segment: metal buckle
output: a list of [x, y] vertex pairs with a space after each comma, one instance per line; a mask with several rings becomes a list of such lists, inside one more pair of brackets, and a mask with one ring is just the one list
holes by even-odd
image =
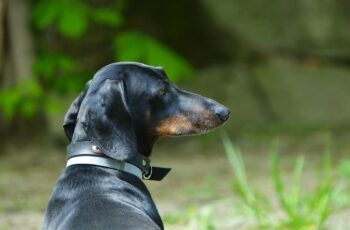
[[151, 178], [153, 171], [152, 170], [152, 166], [148, 167], [150, 168], [150, 171], [147, 173], [149, 174], [143, 173], [143, 179], [149, 180]]
[[98, 147], [96, 145], [92, 145], [92, 147], [91, 148], [94, 153], [98, 154], [102, 154], [102, 150]]

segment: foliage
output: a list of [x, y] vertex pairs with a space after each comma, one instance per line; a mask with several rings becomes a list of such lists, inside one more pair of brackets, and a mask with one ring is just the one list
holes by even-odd
[[118, 61], [138, 61], [152, 65], [163, 66], [169, 75], [170, 80], [175, 81], [183, 77], [188, 77], [193, 74], [193, 69], [187, 61], [175, 52], [160, 42], [142, 33], [135, 31], [123, 31], [122, 27], [124, 23], [123, 10], [126, 6], [127, 1], [115, 1], [111, 2], [112, 6], [97, 7], [83, 0], [39, 0], [34, 2], [31, 18], [32, 25], [38, 32], [37, 40], [38, 45], [37, 56], [33, 66], [33, 73], [34, 77], [8, 88], [1, 93], [0, 105], [5, 117], [10, 120], [16, 115], [29, 117], [34, 115], [40, 110], [47, 112], [47, 108], [54, 107], [55, 102], [51, 100], [48, 94], [57, 93], [75, 93], [81, 90], [86, 82], [93, 74], [94, 70], [90, 70], [88, 66], [82, 68], [79, 64], [79, 60], [68, 54], [68, 52], [60, 48], [54, 50], [42, 40], [46, 32], [54, 30], [61, 36], [60, 41], [67, 40], [73, 46], [79, 46], [79, 43], [87, 36], [92, 33], [90, 25], [109, 28], [111, 30], [115, 30], [114, 41], [114, 55]]
[[148, 64], [158, 66], [163, 66], [170, 78], [174, 81], [178, 80], [182, 76], [190, 76], [193, 74], [193, 70], [189, 64], [181, 57], [159, 42], [141, 33], [133, 31], [126, 31], [116, 37], [115, 42], [115, 48], [118, 61], [119, 60], [131, 60], [148, 63]]
[[187, 229], [190, 230], [194, 229], [203, 230], [216, 230], [213, 218], [213, 213], [212, 207], [208, 206], [201, 207], [191, 206], [188, 209], [188, 217], [189, 217], [188, 221], [189, 223]]
[[33, 71], [35, 76], [39, 77], [42, 84], [47, 86], [55, 92], [62, 93], [76, 92], [80, 90], [87, 80], [86, 76], [90, 77], [90, 74], [83, 71], [76, 70], [76, 64], [75, 60], [71, 57], [63, 53], [43, 52], [38, 54], [36, 59], [33, 65]]
[[210, 205], [206, 205], [202, 207], [192, 204], [187, 207], [187, 211], [182, 215], [170, 215], [164, 216], [163, 220], [166, 224], [171, 225], [181, 223], [185, 223], [186, 227], [183, 229], [193, 230], [191, 229], [204, 230], [213, 230], [218, 229], [214, 226], [216, 226], [213, 216], [213, 209]]
[[[228, 136], [224, 134], [223, 143], [227, 157], [235, 176], [233, 191], [236, 196], [233, 198], [225, 198], [219, 201], [220, 205], [227, 205], [231, 207], [234, 217], [225, 224], [225, 228], [231, 226], [234, 230], [240, 225], [239, 229], [297, 230], [328, 229], [326, 223], [330, 217], [345, 208], [350, 207], [350, 200], [347, 194], [350, 188], [348, 180], [350, 173], [350, 164], [348, 160], [339, 165], [339, 169], [334, 170], [332, 166], [330, 146], [329, 143], [325, 151], [318, 180], [311, 188], [304, 188], [305, 181], [304, 180], [303, 170], [305, 163], [304, 155], [298, 155], [295, 161], [292, 176], [292, 180], [288, 181], [283, 179], [283, 173], [280, 167], [280, 156], [278, 153], [277, 143], [275, 142], [271, 152], [270, 165], [272, 185], [276, 196], [266, 195], [256, 190], [247, 177], [245, 168], [240, 149], [234, 148]], [[218, 204], [218, 201], [203, 205], [189, 205], [187, 210], [184, 214], [176, 215], [169, 215], [164, 218], [164, 222], [169, 225], [176, 224], [184, 224], [189, 229], [211, 230], [219, 228], [218, 216], [212, 215], [217, 211], [214, 204]], [[343, 184], [340, 175], [346, 176]], [[339, 170], [340, 174], [336, 174]]]
[[55, 26], [63, 36], [73, 39], [78, 39], [86, 33], [90, 19], [100, 24], [111, 26], [119, 26], [123, 23], [120, 7], [112, 8], [96, 8], [89, 5], [83, 1], [79, 0], [72, 1], [68, 0], [41, 0], [36, 3], [33, 10], [32, 17], [33, 25], [40, 30], [44, 30], [51, 26]]
[[304, 165], [304, 156], [300, 155], [297, 159], [294, 167], [293, 178], [290, 190], [287, 192], [285, 188], [287, 184], [283, 181], [281, 176], [282, 172], [279, 168], [279, 157], [276, 146], [271, 155], [271, 165], [272, 179], [279, 205], [284, 214], [280, 215], [278, 211], [274, 211], [271, 205], [273, 201], [268, 199], [268, 197], [253, 191], [245, 175], [244, 165], [239, 151], [233, 147], [226, 135], [223, 140], [224, 146], [231, 165], [237, 179], [236, 186], [236, 192], [244, 206], [248, 211], [248, 219], [251, 215], [254, 219], [256, 224], [259, 229], [291, 229], [295, 230], [310, 229], [324, 229], [326, 220], [329, 218], [337, 203], [336, 198], [341, 192], [340, 187], [335, 185], [334, 179], [331, 170], [331, 166], [330, 151], [327, 150], [324, 156], [322, 171], [322, 178], [317, 184], [314, 190], [309, 193], [302, 191], [302, 173]]
[[30, 79], [28, 80], [22, 81], [14, 87], [5, 90], [0, 92], [0, 107], [2, 110], [5, 119], [9, 120], [13, 118], [16, 114], [14, 113], [17, 111], [25, 117], [27, 118], [35, 115], [36, 111], [40, 109], [41, 105], [41, 100], [39, 99], [43, 97], [43, 92], [41, 87], [35, 80]]
[[160, 42], [142, 33], [135, 31], [124, 31], [119, 28], [123, 25], [124, 20], [122, 12], [125, 6], [125, 1], [116, 1], [113, 8], [97, 8], [89, 5], [83, 1], [79, 0], [74, 1], [64, 0], [53, 0], [49, 1], [45, 0], [41, 0], [35, 5], [32, 16], [32, 20], [35, 27], [40, 30], [44, 30], [51, 26], [56, 27], [58, 31], [62, 36], [73, 39], [82, 39], [84, 34], [88, 32], [89, 19], [101, 25], [118, 28], [118, 33], [115, 37], [115, 56], [117, 60], [141, 61], [147, 64], [164, 66], [169, 73], [172, 80], [176, 80], [182, 77], [187, 77], [193, 74], [193, 70], [190, 64], [172, 50]]

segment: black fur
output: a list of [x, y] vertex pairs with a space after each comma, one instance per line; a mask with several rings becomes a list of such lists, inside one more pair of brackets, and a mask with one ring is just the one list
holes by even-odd
[[150, 194], [142, 181], [132, 175], [114, 170], [100, 167], [95, 167], [84, 165], [78, 165], [67, 168], [59, 180], [54, 191], [47, 211], [43, 229], [52, 230], [108, 230], [113, 229], [128, 230], [150, 230], [163, 229], [163, 225], [159, 215]]
[[[182, 90], [170, 83], [165, 73], [161, 68], [144, 65], [140, 63], [123, 62], [110, 64], [98, 71], [92, 80], [88, 82], [86, 88], [73, 102], [64, 119], [64, 127], [67, 138], [72, 142], [91, 141], [101, 149], [104, 154], [111, 158], [123, 161], [133, 158], [137, 152], [149, 157], [155, 142], [159, 137], [166, 135], [179, 135], [203, 133], [224, 123], [229, 118], [229, 110], [225, 107], [210, 99], [191, 93]], [[116, 229], [125, 230], [134, 229], [151, 230], [164, 229], [163, 224], [150, 194], [142, 181], [135, 176], [128, 173], [98, 166], [82, 165], [73, 165], [66, 169], [56, 185], [47, 209], [43, 230], [90, 230], [109, 230]]]

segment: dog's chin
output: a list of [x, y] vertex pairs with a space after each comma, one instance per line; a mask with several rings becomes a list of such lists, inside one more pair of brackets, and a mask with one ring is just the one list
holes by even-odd
[[206, 126], [200, 125], [193, 125], [195, 126], [191, 129], [181, 130], [177, 130], [177, 132], [170, 136], [194, 136], [199, 135], [206, 134], [210, 132], [224, 124], [226, 122], [214, 122], [212, 123], [204, 125]]

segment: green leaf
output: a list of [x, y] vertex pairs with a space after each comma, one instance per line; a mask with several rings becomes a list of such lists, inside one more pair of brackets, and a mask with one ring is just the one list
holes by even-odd
[[59, 0], [50, 0], [52, 1], [41, 0], [36, 3], [33, 10], [32, 15], [32, 20], [35, 27], [39, 29], [45, 29], [51, 25], [55, 25], [58, 29], [59, 33], [66, 37], [74, 39], [81, 37], [86, 30], [88, 25], [88, 5], [82, 1], [78, 0], [71, 1], [65, 0], [57, 1]]
[[73, 69], [74, 65], [74, 60], [70, 57], [64, 54], [59, 54], [55, 57], [57, 64], [57, 68], [58, 68], [64, 71], [71, 71]]
[[123, 23], [123, 19], [119, 11], [103, 8], [99, 9], [92, 9], [91, 16], [92, 19], [98, 23], [110, 26], [119, 26]]
[[66, 107], [62, 104], [64, 104], [61, 100], [51, 97], [46, 100], [43, 106], [45, 112], [50, 115], [51, 114], [57, 114], [57, 112], [62, 111]]
[[19, 106], [20, 111], [23, 116], [28, 118], [33, 116], [36, 112], [38, 110], [38, 106], [35, 101], [28, 99], [24, 101], [22, 101], [20, 108]]
[[124, 60], [143, 62], [150, 65], [158, 66], [162, 66], [167, 71], [168, 76], [171, 80], [176, 81], [181, 78], [193, 76], [194, 71], [191, 65], [183, 58], [172, 50], [161, 43], [143, 34], [136, 32], [130, 31], [128, 32], [124, 32], [118, 35], [114, 42], [114, 46], [116, 53], [116, 59], [120, 61]]
[[34, 62], [33, 66], [33, 70], [36, 75], [39, 75], [45, 77], [43, 78], [48, 78], [52, 76], [54, 72], [54, 64], [51, 60], [51, 58], [50, 56], [45, 54], [40, 54], [42, 55], [37, 56]]
[[52, 53], [46, 52], [48, 53], [43, 53], [37, 56], [33, 66], [33, 70], [35, 74], [46, 79], [50, 79], [54, 78], [59, 72], [61, 77], [62, 76], [62, 72], [67, 72], [73, 70], [74, 66], [74, 62], [72, 58], [67, 55], [60, 53]]
[[59, 3], [58, 5], [56, 1], [38, 1], [34, 6], [34, 8], [31, 17], [33, 23], [36, 28], [41, 29], [41, 30], [46, 28], [53, 23], [55, 19], [59, 16], [60, 12], [60, 8]]
[[34, 98], [39, 97], [42, 95], [42, 89], [40, 85], [39, 85], [37, 81], [31, 80], [26, 83], [26, 88], [29, 95]]
[[116, 52], [116, 59], [121, 60], [119, 61], [126, 60], [135, 61], [146, 62], [146, 48], [147, 44], [143, 38], [144, 38], [142, 35], [136, 32], [124, 32], [117, 36], [114, 43], [114, 47]]
[[83, 10], [77, 11], [72, 10], [68, 10], [63, 13], [62, 14], [59, 20], [58, 27], [60, 32], [65, 36], [73, 39], [81, 37], [86, 30], [88, 24], [87, 17], [84, 12]]
[[21, 100], [21, 95], [19, 91], [15, 88], [11, 89], [9, 89], [1, 93], [2, 94], [1, 96], [0, 103], [1, 107], [0, 107], [4, 114], [6, 120], [11, 120], [16, 112], [16, 109], [18, 105]]

